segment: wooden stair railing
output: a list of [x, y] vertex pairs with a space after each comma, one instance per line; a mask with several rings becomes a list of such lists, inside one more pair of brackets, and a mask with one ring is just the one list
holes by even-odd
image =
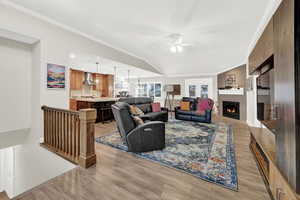
[[42, 106], [42, 109], [44, 113], [44, 142], [40, 145], [51, 151], [76, 164], [78, 164], [82, 167], [87, 168], [95, 164], [96, 164], [96, 158], [94, 140], [95, 139], [94, 132], [94, 126], [96, 119], [97, 114], [95, 109], [83, 109], [79, 111], [74, 111], [61, 109]]
[[0, 200], [10, 200], [10, 199], [7, 195], [5, 191], [1, 192], [0, 193]]

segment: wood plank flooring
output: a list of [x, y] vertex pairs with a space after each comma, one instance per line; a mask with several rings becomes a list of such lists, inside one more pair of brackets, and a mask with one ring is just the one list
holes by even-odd
[[[128, 200], [227, 200], [271, 200], [268, 194], [249, 147], [249, 127], [246, 125], [237, 121], [214, 117], [214, 121], [224, 121], [233, 125], [234, 136], [238, 171], [239, 192], [232, 191], [181, 172], [144, 159], [138, 158], [128, 153], [117, 150], [100, 144], [96, 144], [97, 161], [97, 165], [88, 169], [76, 168], [37, 187], [14, 199], [29, 200], [75, 200]], [[116, 129], [114, 123], [96, 124], [96, 137], [111, 132]]]

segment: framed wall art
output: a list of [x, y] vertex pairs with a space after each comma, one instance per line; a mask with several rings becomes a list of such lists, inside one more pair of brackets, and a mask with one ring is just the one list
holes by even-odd
[[49, 64], [48, 62], [47, 67], [47, 88], [50, 89], [65, 89], [65, 79], [66, 71], [65, 66], [53, 64]]

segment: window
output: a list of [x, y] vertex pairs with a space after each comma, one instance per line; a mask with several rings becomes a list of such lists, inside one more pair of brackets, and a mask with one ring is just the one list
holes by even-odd
[[150, 97], [154, 97], [155, 95], [155, 84], [151, 83], [153, 84], [149, 84], [149, 95]]
[[140, 86], [138, 88], [138, 96], [142, 97], [146, 97], [147, 95], [147, 84], [140, 84]]
[[195, 97], [196, 95], [196, 85], [189, 85], [189, 97]]
[[141, 83], [138, 85], [137, 92], [137, 96], [142, 97], [161, 97], [162, 93], [162, 88], [161, 83]]
[[201, 89], [200, 94], [201, 98], [208, 98], [208, 85], [201, 85]]
[[156, 83], [155, 86], [155, 97], [161, 97], [161, 84], [160, 83]]

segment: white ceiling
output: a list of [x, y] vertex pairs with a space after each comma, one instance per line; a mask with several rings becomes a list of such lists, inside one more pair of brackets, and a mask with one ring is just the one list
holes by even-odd
[[[77, 54], [71, 53], [71, 54], [75, 56], [72, 58], [68, 58], [70, 59], [69, 66], [73, 69], [81, 70], [83, 71], [100, 73], [105, 74], [113, 74], [113, 76], [115, 72], [114, 70], [116, 66], [116, 76], [120, 78], [128, 78], [128, 71], [129, 73], [129, 77], [132, 78], [137, 78], [156, 77], [161, 76], [161, 75], [135, 67], [121, 63], [111, 60], [99, 57], [99, 56]], [[97, 66], [97, 62], [99, 63], [98, 68]]]
[[[247, 50], [268, 5], [273, 0], [90, 0], [86, 1], [80, 0], [53, 0], [49, 1], [33, 0], [11, 0], [12, 2], [25, 7], [66, 25], [97, 38], [116, 47], [131, 53], [147, 61], [163, 73], [169, 75], [196, 75], [213, 74], [238, 65], [245, 62]], [[183, 53], [179, 54], [174, 54], [169, 51], [168, 41], [167, 36], [175, 33], [182, 34], [184, 43], [194, 44], [193, 46], [185, 48]]]

